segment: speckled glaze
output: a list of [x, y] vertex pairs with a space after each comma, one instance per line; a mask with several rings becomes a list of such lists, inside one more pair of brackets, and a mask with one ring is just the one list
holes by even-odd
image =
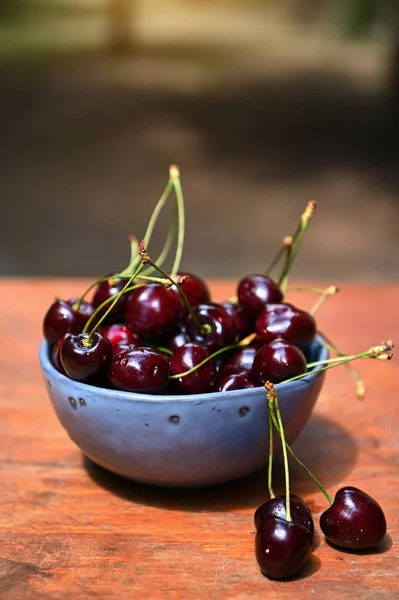
[[[161, 396], [140, 394], [99, 388], [71, 380], [55, 370], [50, 361], [48, 344], [43, 340], [40, 350], [40, 362], [48, 393], [59, 420], [73, 441], [88, 458], [112, 472], [137, 481], [160, 486], [203, 486], [223, 483], [250, 474], [266, 464], [268, 456], [268, 426], [266, 396], [264, 388], [183, 396]], [[323, 383], [325, 373], [314, 372], [295, 382], [277, 384], [277, 390], [287, 439], [290, 443], [297, 437], [310, 417]], [[308, 351], [309, 361], [324, 360], [329, 356], [318, 337]]]

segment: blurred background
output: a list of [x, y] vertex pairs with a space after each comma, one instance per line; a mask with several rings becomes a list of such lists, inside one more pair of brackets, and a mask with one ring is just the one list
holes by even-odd
[[[236, 277], [263, 270], [284, 235], [292, 232], [307, 201], [314, 197], [319, 203], [295, 270], [295, 278], [318, 278], [331, 281], [397, 281], [399, 241], [399, 8], [395, 0], [0, 0], [0, 275], [100, 275], [124, 269], [129, 259], [128, 234], [142, 237], [153, 207], [165, 185], [171, 162], [180, 165], [187, 206], [187, 235], [183, 267], [206, 277]], [[165, 222], [158, 227], [159, 241], [165, 231]]]

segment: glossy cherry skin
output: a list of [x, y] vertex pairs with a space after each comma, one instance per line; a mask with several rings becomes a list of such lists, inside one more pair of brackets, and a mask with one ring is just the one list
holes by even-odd
[[114, 345], [113, 348], [113, 356], [115, 357], [119, 354], [128, 350], [132, 350], [137, 348], [141, 346], [141, 344], [137, 344], [133, 343], [131, 344], [123, 342]]
[[126, 322], [130, 329], [142, 337], [158, 338], [174, 328], [182, 315], [182, 303], [181, 298], [170, 289], [159, 283], [152, 283], [140, 288], [134, 290], [129, 294], [126, 305], [125, 316]]
[[274, 383], [278, 383], [304, 373], [307, 371], [306, 359], [303, 353], [295, 346], [283, 340], [276, 340], [268, 344], [266, 344], [259, 349], [255, 356], [252, 368], [252, 377], [262, 385], [267, 381]]
[[255, 330], [258, 337], [261, 342], [268, 343], [277, 338], [283, 338], [295, 345], [312, 341], [317, 333], [317, 328], [315, 318], [304, 311], [298, 309], [290, 304], [279, 303], [281, 304], [270, 304], [261, 309], [258, 315], [255, 326]]
[[224, 378], [231, 374], [242, 373], [250, 373], [252, 370], [253, 363], [258, 347], [250, 345], [235, 350], [234, 353], [225, 360], [221, 368], [220, 376]]
[[[214, 391], [218, 374], [217, 364], [215, 359], [211, 359], [202, 366], [197, 369], [192, 373], [183, 377], [171, 380], [170, 385], [170, 389], [171, 393], [186, 394], [199, 394]], [[170, 374], [175, 375], [185, 372], [201, 362], [209, 356], [209, 351], [204, 347], [200, 345], [192, 343], [188, 343], [176, 350], [170, 360]]]
[[[204, 280], [193, 274], [185, 272], [178, 272], [176, 277], [188, 277], [180, 286], [188, 301], [191, 307], [197, 306], [197, 305], [210, 302], [210, 292], [208, 287]], [[180, 293], [176, 286], [172, 286], [171, 291], [181, 298]], [[187, 316], [188, 310], [184, 303], [183, 307], [184, 315]]]
[[242, 308], [239, 304], [234, 304], [227, 301], [220, 304], [226, 311], [232, 319], [236, 329], [236, 339], [241, 340], [248, 336], [252, 332], [252, 328], [253, 329]]
[[382, 508], [373, 498], [364, 492], [354, 487], [346, 486], [337, 491], [333, 504], [320, 516], [320, 526], [326, 538], [335, 545], [353, 550], [372, 548], [382, 540], [386, 533], [386, 520]]
[[[80, 303], [78, 312], [82, 314], [86, 319], [86, 322], [91, 317], [95, 310], [91, 303], [87, 302], [86, 300], [82, 300]], [[75, 307], [79, 301], [79, 298], [75, 297], [71, 298], [66, 302], [75, 310], [77, 309]]]
[[80, 333], [83, 329], [87, 321], [93, 310], [89, 304], [85, 302], [78, 312], [73, 306], [73, 301], [68, 301], [58, 300], [49, 307], [44, 318], [43, 325], [43, 333], [44, 337], [50, 344], [54, 343], [67, 333]]
[[263, 574], [272, 579], [284, 579], [293, 576], [305, 563], [311, 551], [312, 543], [312, 539], [308, 529], [299, 524], [292, 521], [290, 522], [277, 517], [273, 517], [262, 521], [257, 531], [255, 541], [255, 548], [257, 561]]
[[191, 339], [184, 326], [181, 326], [176, 332], [165, 340], [162, 344], [165, 347], [173, 351], [174, 351], [183, 346], [191, 342]]
[[251, 379], [250, 375], [246, 373], [237, 373], [235, 374], [230, 374], [220, 379], [217, 387], [218, 391], [222, 392], [241, 389], [245, 389], [257, 387], [258, 383]]
[[109, 339], [113, 348], [119, 344], [133, 344], [136, 346], [141, 346], [141, 341], [138, 335], [133, 332], [126, 326], [122, 324], [113, 324], [106, 327], [102, 329], [102, 334]]
[[[98, 284], [95, 291], [92, 301], [92, 305], [97, 309], [102, 303], [121, 291], [125, 286], [128, 281], [128, 278], [114, 279], [111, 275], [110, 278]], [[127, 294], [123, 294], [118, 300], [111, 310], [106, 319], [106, 323], [123, 321], [124, 314], [127, 298]], [[98, 316], [102, 317], [112, 304], [113, 300], [111, 300], [104, 308], [99, 311]]]
[[258, 275], [254, 274], [243, 278], [240, 281], [237, 288], [237, 293], [238, 301], [248, 319], [253, 321], [257, 316], [260, 310], [268, 303], [276, 303], [282, 301], [283, 295], [277, 284], [271, 279], [264, 275]]
[[60, 349], [60, 357], [62, 365], [67, 375], [72, 379], [80, 381], [89, 381], [102, 378], [106, 373], [113, 356], [112, 347], [108, 339], [95, 331], [92, 336], [90, 346], [86, 345], [88, 340], [89, 334], [68, 334], [64, 339]]
[[114, 357], [108, 373], [108, 377], [114, 387], [118, 389], [127, 391], [150, 394], [166, 394], [169, 380], [169, 360], [166, 354], [155, 349], [144, 347], [140, 347], [128, 350]]
[[206, 333], [200, 330], [190, 314], [187, 318], [186, 323], [187, 331], [194, 342], [204, 345], [211, 353], [223, 347], [234, 343], [236, 336], [236, 330], [233, 321], [224, 308], [220, 305], [215, 303], [209, 304], [201, 304], [193, 308], [194, 313], [201, 324], [206, 324], [211, 327], [210, 331]]
[[[258, 507], [254, 515], [254, 523], [257, 531], [262, 523], [273, 517], [278, 517], [284, 520], [286, 519], [286, 495], [281, 495], [269, 500]], [[296, 495], [292, 494], [290, 496], [290, 503], [291, 517], [292, 521], [308, 529], [312, 539], [314, 536], [314, 522], [310, 511], [303, 499]]]
[[51, 355], [51, 361], [53, 365], [56, 369], [58, 371], [64, 375], [66, 375], [65, 369], [64, 368], [61, 362], [60, 351], [61, 346], [67, 334], [66, 335], [59, 339], [54, 346]]

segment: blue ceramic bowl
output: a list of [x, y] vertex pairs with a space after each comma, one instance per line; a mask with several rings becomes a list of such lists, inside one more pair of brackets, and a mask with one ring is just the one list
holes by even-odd
[[[268, 424], [266, 394], [263, 387], [243, 390], [182, 396], [164, 396], [140, 394], [95, 387], [71, 380], [57, 371], [50, 362], [48, 344], [43, 340], [40, 350], [40, 361], [49, 396], [59, 420], [72, 440], [88, 458], [112, 472], [137, 481], [160, 486], [202, 486], [223, 483], [249, 474], [264, 466], [268, 459]], [[325, 373], [314, 370], [302, 379], [289, 383], [281, 383], [276, 386], [287, 439], [290, 443], [297, 437], [310, 417], [323, 383]], [[319, 336], [307, 350], [308, 362], [327, 359], [328, 351], [321, 345]]]

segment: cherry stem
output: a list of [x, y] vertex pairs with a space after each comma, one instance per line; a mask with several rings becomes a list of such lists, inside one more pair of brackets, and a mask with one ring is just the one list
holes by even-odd
[[156, 349], [169, 355], [173, 355], [173, 351], [168, 348], [161, 346], [156, 346]]
[[[134, 280], [139, 274], [144, 267], [145, 266], [141, 263], [122, 289], [121, 291], [112, 296], [113, 300], [107, 310], [91, 330], [87, 339], [85, 345], [90, 346], [92, 337], [94, 333], [100, 326], [104, 321], [109, 314], [112, 309], [123, 294], [126, 293]], [[90, 321], [92, 322], [93, 320], [98, 314], [102, 307], [102, 305], [100, 305], [93, 314], [88, 321], [85, 326], [82, 333], [86, 333], [88, 330]]]
[[135, 267], [134, 268], [135, 262], [137, 265], [138, 248], [138, 244], [136, 236], [130, 236], [129, 238], [131, 249], [131, 254], [130, 261], [128, 267], [119, 274], [119, 278], [129, 277], [133, 274]]
[[210, 333], [211, 327], [209, 324], [201, 324], [194, 313], [190, 304], [187, 299], [178, 282], [169, 275], [158, 265], [154, 263], [146, 253], [142, 241], [141, 245], [142, 249], [141, 252], [145, 254], [145, 264], [149, 264], [155, 269], [161, 273], [171, 284], [175, 285], [179, 292], [183, 300], [188, 311], [192, 317], [194, 322], [202, 333], [205, 334]]
[[[308, 368], [328, 363], [327, 366], [317, 369], [316, 373], [319, 373], [345, 364], [356, 359], [365, 358], [371, 358], [383, 360], [388, 360], [392, 358], [393, 354], [391, 351], [394, 346], [393, 341], [389, 340], [386, 342], [382, 342], [382, 345], [372, 347], [367, 351], [361, 354], [350, 356], [346, 355], [342, 358], [332, 359], [328, 359], [307, 364]], [[309, 371], [306, 372], [288, 379], [283, 382], [285, 384], [300, 379], [309, 375]]]
[[173, 186], [175, 192], [178, 216], [178, 235], [175, 259], [172, 267], [171, 274], [172, 278], [176, 277], [176, 275], [179, 269], [183, 252], [185, 229], [185, 219], [184, 200], [180, 177], [180, 173], [178, 168], [175, 164], [170, 167], [170, 180]]
[[114, 275], [109, 275], [111, 276], [106, 276], [99, 279], [90, 285], [80, 297], [74, 305], [73, 307], [75, 310], [79, 310], [82, 302], [88, 293], [94, 288], [98, 285], [110, 279], [114, 278]]
[[130, 236], [129, 238], [131, 249], [131, 256], [129, 266], [120, 273], [107, 276], [101, 278], [96, 281], [89, 286], [73, 307], [75, 310], [79, 310], [81, 304], [84, 299], [89, 292], [98, 285], [106, 281], [113, 279], [118, 280], [125, 277], [131, 276], [133, 271], [132, 266], [133, 262], [136, 260], [138, 249], [138, 245], [137, 240], [134, 236]]
[[287, 292], [294, 291], [308, 292], [317, 295], [323, 295], [325, 292], [325, 288], [317, 288], [305, 286], [288, 286], [287, 291]]
[[289, 260], [289, 256], [292, 250], [293, 246], [293, 239], [290, 235], [283, 238], [283, 245], [279, 249], [270, 263], [264, 274], [269, 277], [270, 275], [285, 253], [286, 255], [286, 261]]
[[307, 205], [301, 217], [301, 219], [293, 238], [293, 248], [288, 256], [279, 279], [278, 284], [284, 295], [286, 291], [288, 282], [288, 275], [297, 256], [307, 227], [316, 208], [316, 202], [312, 199]]
[[274, 410], [277, 417], [277, 429], [282, 441], [282, 445], [285, 477], [286, 497], [285, 501], [286, 507], [286, 521], [292, 522], [290, 504], [290, 487], [289, 468], [287, 452], [284, 429], [278, 402], [277, 396], [274, 385], [268, 381], [265, 383], [265, 387], [267, 394], [267, 398], [270, 414]]
[[275, 494], [272, 487], [272, 481], [273, 459], [273, 426], [271, 410], [270, 406], [268, 401], [268, 414], [269, 436], [269, 451], [268, 474], [268, 486], [269, 494], [271, 499], [275, 498]]
[[[287, 442], [284, 440], [285, 447], [294, 459], [309, 476], [319, 488], [328, 500], [330, 504], [333, 504], [333, 500], [324, 487], [308, 468], [297, 456]], [[277, 394], [274, 404], [270, 409], [271, 413], [271, 417], [274, 426], [279, 434], [280, 436], [279, 424], [276, 415], [274, 411], [277, 413], [276, 407], [279, 412], [278, 402]]]
[[313, 317], [325, 301], [328, 298], [334, 295], [339, 292], [339, 288], [333, 285], [325, 289], [324, 291], [316, 301], [310, 312], [310, 313]]
[[251, 334], [239, 342], [234, 344], [226, 346], [217, 350], [204, 359], [199, 363], [193, 367], [188, 370], [184, 372], [169, 376], [169, 379], [177, 379], [181, 377], [184, 377], [194, 372], [205, 364], [212, 359], [227, 351], [236, 349], [247, 346], [252, 342], [255, 337], [255, 334]]
[[[359, 399], [364, 399], [366, 390], [365, 385], [362, 379], [359, 374], [356, 370], [351, 363], [348, 363], [345, 365], [355, 382], [356, 388], [356, 394]], [[322, 344], [326, 349], [335, 353], [340, 357], [344, 357], [346, 354], [339, 350], [327, 336], [323, 333], [323, 338], [327, 343]]]
[[[173, 188], [173, 183], [170, 177], [168, 182], [163, 192], [154, 209], [150, 219], [148, 223], [146, 231], [144, 237], [146, 247], [147, 247], [151, 239], [153, 231], [160, 213], [164, 206]], [[140, 255], [138, 254], [133, 261], [130, 266], [133, 269], [135, 269], [140, 261]]]
[[[168, 229], [167, 235], [164, 246], [161, 252], [155, 261], [155, 263], [162, 266], [168, 256], [175, 236], [176, 226], [174, 217], [173, 215]], [[143, 278], [143, 275], [148, 275], [155, 270], [153, 267], [149, 267], [143, 271], [141, 278]]]

